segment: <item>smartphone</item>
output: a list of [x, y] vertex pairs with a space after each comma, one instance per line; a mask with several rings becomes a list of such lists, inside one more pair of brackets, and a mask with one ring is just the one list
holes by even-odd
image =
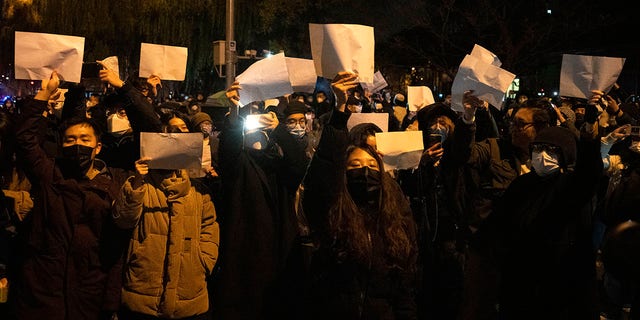
[[263, 128], [264, 124], [260, 123], [260, 118], [263, 114], [250, 114], [245, 117], [244, 126], [245, 131], [248, 131], [256, 129]]
[[436, 133], [431, 133], [430, 135], [429, 133], [428, 146], [429, 147], [437, 143], [439, 143], [443, 144], [444, 140], [443, 142], [444, 137], [442, 134]]
[[630, 135], [633, 136], [640, 137], [640, 126], [631, 126], [630, 129]]
[[99, 78], [99, 73], [101, 69], [102, 71], [102, 66], [96, 62], [84, 62], [82, 65], [81, 78], [89, 79], [90, 78]]

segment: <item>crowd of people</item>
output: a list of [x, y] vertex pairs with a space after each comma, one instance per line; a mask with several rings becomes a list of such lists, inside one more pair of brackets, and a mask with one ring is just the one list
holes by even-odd
[[[106, 91], [92, 95], [80, 84], [66, 84], [63, 91], [56, 71], [43, 81], [37, 95], [4, 105], [0, 113], [1, 188], [0, 199], [0, 293], [9, 291], [0, 305], [1, 319], [413, 319], [418, 320], [605, 319], [640, 318], [640, 277], [635, 248], [640, 244], [638, 217], [640, 198], [640, 104], [617, 85], [609, 92], [595, 90], [589, 99], [520, 96], [494, 107], [467, 91], [462, 105], [452, 109], [450, 98], [411, 111], [403, 92], [370, 92], [359, 84], [357, 75], [343, 70], [330, 80], [330, 89], [292, 93], [272, 101], [239, 105], [243, 86], [236, 81], [225, 92], [231, 106], [221, 120], [202, 110], [203, 95], [187, 103], [157, 102], [158, 77], [123, 79], [105, 67], [99, 72]], [[417, 168], [385, 170], [383, 153], [376, 149], [376, 134], [383, 130], [374, 123], [361, 123], [348, 130], [347, 123], [352, 113], [388, 113], [388, 131], [422, 130], [424, 149]], [[201, 169], [161, 169], [149, 166], [153, 159], [140, 155], [141, 133], [202, 133]]]

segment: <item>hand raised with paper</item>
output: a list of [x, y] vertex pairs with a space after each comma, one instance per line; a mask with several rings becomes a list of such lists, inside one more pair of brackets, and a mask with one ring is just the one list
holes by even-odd
[[348, 91], [351, 89], [356, 88], [359, 83], [357, 80], [358, 79], [358, 75], [354, 73], [346, 71], [343, 71], [338, 73], [331, 83], [332, 90], [336, 96], [336, 106], [340, 112], [344, 112], [346, 107], [346, 103], [348, 98]]
[[242, 88], [237, 80], [230, 87], [226, 89], [226, 97], [235, 105], [239, 105], [240, 101], [239, 91], [243, 89]]
[[116, 88], [120, 88], [124, 85], [124, 81], [122, 81], [117, 73], [112, 70], [111, 70], [101, 61], [97, 60], [96, 62], [100, 65], [102, 66], [102, 68], [99, 72], [99, 76], [101, 81], [107, 83]]
[[36, 94], [35, 99], [43, 101], [56, 100], [60, 96], [60, 92], [58, 91], [58, 87], [60, 83], [57, 71], [53, 71], [49, 78], [42, 80], [41, 85], [42, 90], [41, 90]]

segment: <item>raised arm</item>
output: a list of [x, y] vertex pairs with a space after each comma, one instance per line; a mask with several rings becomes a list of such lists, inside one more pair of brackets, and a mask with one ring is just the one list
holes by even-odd
[[54, 162], [49, 158], [39, 142], [43, 139], [40, 132], [38, 123], [44, 120], [43, 113], [47, 108], [48, 100], [56, 100], [60, 93], [58, 90], [59, 80], [57, 73], [54, 71], [49, 78], [42, 81], [42, 88], [31, 101], [30, 99], [24, 104], [22, 121], [18, 124], [16, 135], [18, 156], [21, 158], [21, 163], [31, 181], [38, 181], [43, 182], [53, 180], [53, 174]]

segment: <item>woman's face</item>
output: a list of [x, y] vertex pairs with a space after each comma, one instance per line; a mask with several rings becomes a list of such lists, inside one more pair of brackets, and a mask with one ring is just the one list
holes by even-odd
[[379, 171], [380, 169], [376, 160], [376, 159], [363, 149], [359, 148], [355, 148], [349, 155], [347, 162], [347, 170], [356, 169], [361, 168], [366, 166], [374, 170]]
[[174, 117], [169, 120], [168, 123], [171, 126], [177, 128], [182, 132], [184, 133], [188, 133], [190, 131], [189, 130], [186, 124], [182, 119], [178, 117]]

